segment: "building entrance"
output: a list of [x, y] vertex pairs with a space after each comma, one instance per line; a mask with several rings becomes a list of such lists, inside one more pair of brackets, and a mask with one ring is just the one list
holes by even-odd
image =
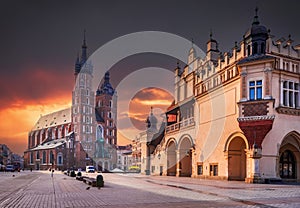
[[236, 137], [230, 142], [228, 150], [228, 179], [231, 180], [244, 180], [246, 176], [246, 156], [245, 152], [246, 146], [245, 142], [242, 138], [238, 137]]

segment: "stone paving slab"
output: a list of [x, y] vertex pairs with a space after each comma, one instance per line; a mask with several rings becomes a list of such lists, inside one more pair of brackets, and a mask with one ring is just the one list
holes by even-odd
[[[0, 207], [38, 207], [36, 208], [45, 207], [57, 208], [72, 207], [103, 207], [107, 208], [130, 207], [134, 208], [141, 207], [145, 208], [160, 207], [193, 207], [280, 207], [300, 207], [300, 186], [257, 184], [246, 184], [242, 182], [211, 181], [187, 178], [165, 177], [158, 177], [137, 175], [115, 174], [103, 174], [105, 182], [105, 187], [100, 189], [96, 187], [91, 187], [87, 190], [88, 185], [56, 171], [52, 179], [49, 171], [40, 172], [32, 172], [22, 173], [17, 176], [13, 177], [8, 176], [0, 177], [0, 183], [5, 185], [5, 189], [2, 188], [0, 194]], [[89, 176], [95, 177], [96, 173]]]

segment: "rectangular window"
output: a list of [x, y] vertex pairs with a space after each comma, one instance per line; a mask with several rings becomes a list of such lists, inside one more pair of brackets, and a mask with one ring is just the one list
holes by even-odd
[[258, 81], [256, 81], [256, 99], [262, 99], [262, 81], [260, 80]]
[[283, 105], [286, 106], [287, 106], [287, 102], [288, 104], [287, 100], [288, 96], [286, 95], [288, 95], [287, 90], [283, 90]]
[[151, 166], [151, 172], [154, 173], [155, 171], [155, 166]]
[[250, 100], [254, 100], [255, 98], [255, 83], [256, 82], [253, 81], [249, 82], [249, 98]]
[[295, 103], [295, 107], [299, 107], [299, 93], [297, 92], [295, 92], [294, 97]]
[[197, 175], [203, 175], [203, 164], [202, 163], [198, 163], [197, 166]]
[[218, 164], [210, 164], [210, 176], [218, 176]]
[[257, 100], [262, 99], [262, 80], [259, 80], [255, 81], [250, 81], [249, 84], [249, 99], [252, 100]]
[[283, 98], [282, 105], [287, 107], [294, 108], [298, 108], [299, 106], [299, 83], [297, 83], [290, 81], [284, 81], [283, 84], [282, 94]]

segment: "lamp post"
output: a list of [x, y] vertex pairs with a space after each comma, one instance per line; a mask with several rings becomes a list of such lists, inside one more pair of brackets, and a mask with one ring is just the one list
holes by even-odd
[[251, 157], [253, 162], [252, 165], [252, 172], [251, 177], [252, 183], [261, 183], [262, 181], [261, 177], [260, 176], [260, 162], [259, 158], [260, 159], [262, 155], [261, 154], [261, 148], [257, 145], [256, 140], [256, 131], [254, 131], [254, 140], [251, 151], [252, 152]]

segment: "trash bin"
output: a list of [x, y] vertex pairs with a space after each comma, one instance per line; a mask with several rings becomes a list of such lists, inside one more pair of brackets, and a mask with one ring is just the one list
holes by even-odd
[[96, 181], [96, 186], [99, 187], [104, 187], [104, 183], [103, 176], [99, 174], [98, 176], [97, 174]]
[[82, 174], [83, 173], [79, 172], [77, 174], [78, 177], [82, 176]]

